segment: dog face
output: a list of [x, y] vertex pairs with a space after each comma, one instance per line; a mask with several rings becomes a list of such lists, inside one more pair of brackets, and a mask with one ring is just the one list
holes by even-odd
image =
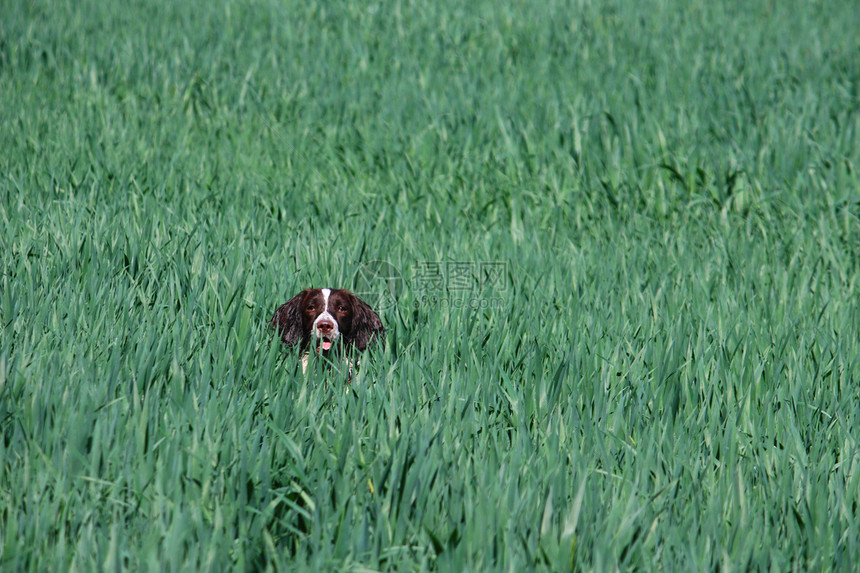
[[312, 345], [316, 352], [327, 354], [339, 346], [353, 347], [362, 352], [372, 342], [384, 334], [384, 328], [377, 314], [364, 302], [348, 291], [341, 289], [321, 288], [304, 290], [277, 309], [269, 324], [277, 328], [283, 342], [290, 347], [300, 343], [302, 351]]

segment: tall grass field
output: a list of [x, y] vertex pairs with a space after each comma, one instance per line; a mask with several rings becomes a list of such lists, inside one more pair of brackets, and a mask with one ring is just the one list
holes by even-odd
[[[170, 1], [0, 0], [0, 571], [853, 571], [860, 562], [860, 15], [855, 1], [612, 0]], [[375, 307], [387, 328], [384, 342], [368, 350], [346, 381], [345, 365], [311, 358], [307, 374], [267, 324], [277, 306], [310, 286], [350, 288]]]

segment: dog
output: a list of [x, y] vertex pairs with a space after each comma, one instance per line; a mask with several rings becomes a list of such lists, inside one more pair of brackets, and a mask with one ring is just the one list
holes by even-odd
[[326, 288], [305, 289], [279, 307], [269, 322], [276, 328], [284, 344], [288, 346], [301, 345], [303, 373], [307, 368], [310, 347], [316, 353], [330, 359], [343, 353], [348, 354], [354, 350], [363, 351], [384, 335], [385, 330], [379, 317], [369, 305], [347, 290]]

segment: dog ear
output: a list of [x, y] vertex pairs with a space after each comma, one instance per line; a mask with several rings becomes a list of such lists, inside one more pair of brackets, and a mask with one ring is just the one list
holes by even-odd
[[370, 343], [383, 336], [384, 332], [384, 328], [380, 319], [371, 307], [357, 297], [353, 296], [353, 305], [354, 303], [352, 326], [352, 333], [351, 338], [356, 348], [361, 351], [365, 350]]
[[289, 346], [293, 346], [303, 340], [304, 336], [301, 309], [301, 305], [305, 296], [308, 291], [306, 290], [300, 293], [278, 308], [269, 322], [270, 325], [276, 327], [281, 338], [284, 343]]

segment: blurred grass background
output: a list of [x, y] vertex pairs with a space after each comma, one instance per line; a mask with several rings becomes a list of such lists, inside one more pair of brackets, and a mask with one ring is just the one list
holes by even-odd
[[[849, 570], [860, 560], [858, 332], [860, 17], [853, 2], [614, 1], [474, 2], [128, 2], [52, 1], [0, 2], [0, 570], [590, 570], [630, 569]], [[264, 325], [276, 307], [305, 286], [350, 286], [362, 263], [387, 260], [404, 274], [396, 306], [380, 311], [389, 337], [361, 366], [348, 394], [329, 370], [313, 367], [307, 380]], [[427, 262], [503, 262], [505, 273], [493, 288], [427, 294], [415, 270]], [[461, 296], [486, 305], [442, 305]]]

